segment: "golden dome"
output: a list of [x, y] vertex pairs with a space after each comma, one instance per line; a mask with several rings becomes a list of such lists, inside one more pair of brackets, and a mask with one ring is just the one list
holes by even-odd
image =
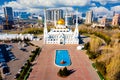
[[57, 21], [57, 24], [62, 25], [66, 24], [64, 23], [66, 22], [62, 19], [61, 19]]

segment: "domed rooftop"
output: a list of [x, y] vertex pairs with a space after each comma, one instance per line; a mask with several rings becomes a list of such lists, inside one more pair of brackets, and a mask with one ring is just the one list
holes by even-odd
[[62, 19], [61, 19], [57, 21], [57, 24], [60, 25], [64, 25], [65, 23], [66, 22]]

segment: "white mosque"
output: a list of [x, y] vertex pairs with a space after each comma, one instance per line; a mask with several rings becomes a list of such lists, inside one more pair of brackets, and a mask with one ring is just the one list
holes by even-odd
[[55, 28], [53, 28], [48, 32], [47, 28], [46, 17], [46, 10], [44, 10], [44, 44], [79, 44], [79, 38], [78, 23], [78, 15], [77, 17], [78, 12], [76, 10], [76, 26], [74, 31], [72, 31], [69, 27], [68, 29], [67, 22], [67, 13], [66, 11], [65, 21], [62, 19], [61, 19], [57, 21], [56, 22], [56, 18], [55, 17], [54, 22]]

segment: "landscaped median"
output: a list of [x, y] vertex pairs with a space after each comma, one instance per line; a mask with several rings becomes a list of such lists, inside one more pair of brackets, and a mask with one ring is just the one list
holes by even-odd
[[104, 80], [104, 78], [102, 74], [101, 74], [99, 70], [97, 70], [96, 65], [95, 63], [92, 63], [92, 65], [95, 69], [99, 76], [101, 80]]
[[35, 48], [37, 49], [31, 52], [32, 54], [31, 53], [30, 57], [22, 68], [22, 71], [21, 69], [20, 74], [18, 78], [16, 79], [19, 80], [27, 80], [27, 78], [28, 78], [30, 73], [32, 70], [32, 63], [35, 59], [37, 55], [38, 57], [39, 53], [40, 55], [41, 49], [40, 47], [37, 48]]
[[103, 43], [103, 42], [100, 38], [93, 35], [92, 37], [91, 35], [91, 38], [90, 42], [89, 42], [84, 45], [84, 49], [87, 50], [86, 53], [88, 56], [90, 60], [91, 58], [91, 60], [95, 62], [93, 63], [92, 64], [92, 65], [95, 69], [99, 76], [101, 80], [104, 80], [104, 77], [103, 77], [106, 73], [106, 66], [104, 62], [97, 61], [97, 59], [101, 54], [101, 53], [100, 49]]

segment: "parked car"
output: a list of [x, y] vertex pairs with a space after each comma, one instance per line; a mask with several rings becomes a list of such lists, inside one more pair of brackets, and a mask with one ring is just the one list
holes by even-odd
[[25, 51], [27, 52], [28, 51], [24, 48], [20, 48], [20, 50]]
[[1, 62], [3, 63], [0, 63], [0, 67], [4, 68], [2, 67], [8, 67], [8, 66], [5, 62]]
[[20, 75], [18, 72], [14, 77], [14, 79], [17, 79]]
[[2, 70], [3, 74], [7, 75], [11, 73], [10, 72], [9, 67], [3, 67]]

